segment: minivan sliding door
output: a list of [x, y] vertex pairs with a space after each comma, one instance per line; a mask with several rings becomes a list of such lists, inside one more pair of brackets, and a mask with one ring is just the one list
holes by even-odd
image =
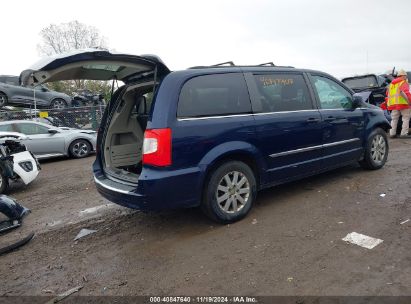
[[266, 184], [274, 184], [301, 176], [308, 175], [318, 170], [321, 165], [322, 145], [321, 117], [318, 109], [314, 108], [313, 101], [309, 92], [306, 80], [302, 73], [292, 72], [276, 72], [271, 71], [266, 73], [246, 73], [245, 75], [249, 89], [253, 107], [259, 150], [263, 152], [266, 165]]

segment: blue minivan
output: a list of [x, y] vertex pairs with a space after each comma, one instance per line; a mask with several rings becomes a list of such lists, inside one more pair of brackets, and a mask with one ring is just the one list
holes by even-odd
[[218, 222], [229, 223], [243, 218], [251, 209], [259, 190], [357, 162], [366, 169], [378, 169], [384, 166], [388, 155], [388, 142], [386, 133], [390, 126], [381, 109], [365, 103], [350, 89], [333, 77], [323, 72], [270, 65], [248, 66], [220, 65], [194, 68], [171, 72], [158, 57], [151, 55], [133, 56], [96, 50], [86, 50], [46, 59], [22, 73], [21, 80], [27, 84], [35, 85], [48, 81], [75, 79], [112, 80], [124, 83], [115, 92], [106, 109], [98, 134], [96, 161], [93, 166], [94, 178], [98, 191], [107, 199], [123, 206], [144, 210], [160, 210], [200, 206], [209, 217]]

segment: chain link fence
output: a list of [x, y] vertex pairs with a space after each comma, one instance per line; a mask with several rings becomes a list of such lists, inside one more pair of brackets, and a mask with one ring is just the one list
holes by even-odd
[[46, 123], [58, 127], [66, 127], [91, 130], [97, 130], [101, 122], [105, 107], [104, 105], [93, 106], [77, 107], [61, 109], [20, 109], [0, 110], [0, 121], [21, 120], [33, 120]]

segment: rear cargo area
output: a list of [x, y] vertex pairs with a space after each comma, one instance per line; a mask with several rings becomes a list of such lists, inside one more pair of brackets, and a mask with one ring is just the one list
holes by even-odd
[[111, 177], [123, 181], [134, 184], [138, 182], [138, 178], [142, 169], [142, 154], [143, 140], [149, 114], [152, 103], [153, 90], [154, 82], [147, 82], [140, 84], [130, 85], [122, 95], [115, 101], [115, 105], [109, 115], [108, 124], [102, 146], [103, 164], [105, 173]]

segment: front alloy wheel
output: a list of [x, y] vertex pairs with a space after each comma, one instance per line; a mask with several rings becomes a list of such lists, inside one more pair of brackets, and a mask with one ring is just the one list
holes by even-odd
[[378, 165], [380, 165], [384, 160], [386, 152], [386, 144], [385, 140], [383, 136], [379, 134], [378, 134], [373, 138], [371, 146], [371, 157], [374, 162]]
[[385, 131], [380, 128], [376, 128], [370, 135], [367, 140], [364, 153], [364, 157], [359, 163], [363, 168], [373, 170], [382, 168], [387, 160], [389, 149], [387, 135]]

